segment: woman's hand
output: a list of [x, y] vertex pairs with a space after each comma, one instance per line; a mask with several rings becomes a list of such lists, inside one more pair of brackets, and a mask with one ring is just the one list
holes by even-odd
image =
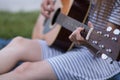
[[[84, 28], [83, 27], [79, 27], [74, 31], [73, 32], [69, 37], [70, 40], [76, 44], [80, 44], [81, 41], [84, 41], [84, 39], [80, 33], [83, 29], [84, 31]], [[93, 27], [93, 25], [89, 20], [88, 25], [89, 27]]]
[[43, 3], [41, 5], [41, 12], [45, 17], [49, 18], [50, 17], [50, 13], [54, 11], [54, 1], [52, 0], [43, 0]]

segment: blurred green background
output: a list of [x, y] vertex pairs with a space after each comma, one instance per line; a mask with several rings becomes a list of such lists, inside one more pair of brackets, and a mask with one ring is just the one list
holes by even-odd
[[2, 11], [0, 11], [0, 38], [6, 39], [10, 39], [14, 37], [20, 35], [18, 36], [28, 37], [26, 38], [31, 38], [32, 30], [34, 26], [38, 16], [39, 16], [39, 11], [27, 12], [20, 12], [14, 13]]

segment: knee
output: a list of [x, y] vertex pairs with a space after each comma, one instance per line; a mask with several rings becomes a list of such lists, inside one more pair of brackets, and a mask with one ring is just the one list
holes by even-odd
[[13, 38], [12, 42], [16, 43], [20, 43], [24, 41], [24, 38], [20, 36]]
[[23, 46], [24, 46], [25, 41], [26, 42], [25, 38], [19, 36], [14, 38], [13, 38], [11, 42], [5, 47], [8, 48], [14, 48], [18, 49]]
[[14, 38], [13, 39], [9, 45], [18, 47], [22, 47], [26, 45], [27, 41], [27, 39], [19, 36]]
[[27, 45], [25, 46], [30, 45], [31, 45], [39, 41], [35, 40], [32, 40], [18, 36], [19, 37], [15, 37], [12, 41], [12, 43], [17, 44], [24, 46]]
[[22, 64], [15, 69], [14, 72], [18, 74], [22, 74], [26, 72], [26, 70], [27, 72], [31, 65], [31, 62], [26, 62]]

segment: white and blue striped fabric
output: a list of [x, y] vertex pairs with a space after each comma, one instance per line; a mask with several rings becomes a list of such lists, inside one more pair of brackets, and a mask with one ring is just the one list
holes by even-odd
[[[111, 65], [110, 63], [112, 59], [110, 58], [104, 60], [99, 57], [100, 58], [95, 58], [92, 54], [87, 48], [82, 46], [77, 48], [72, 49], [72, 50], [65, 53], [65, 54], [60, 50], [50, 47], [49, 47], [45, 41], [40, 40], [40, 44], [42, 49], [43, 56], [42, 54], [44, 60], [48, 61], [48, 62], [52, 67], [52, 68], [56, 75], [58, 79], [59, 80], [105, 80], [112, 77], [120, 72], [120, 62], [114, 61]], [[120, 0], [114, 0], [118, 2], [114, 4], [116, 5], [114, 6], [118, 5], [118, 7], [113, 8], [111, 16], [110, 15], [109, 19], [111, 22], [115, 22], [116, 24], [120, 25], [120, 9], [120, 5], [117, 4], [120, 4]], [[92, 19], [91, 17], [88, 19], [94, 23], [96, 20], [94, 14]], [[115, 20], [114, 17], [117, 17]], [[117, 13], [118, 11], [119, 13]], [[107, 18], [106, 20], [108, 20]], [[102, 22], [101, 24], [103, 24]], [[98, 24], [97, 26], [99, 26]], [[117, 15], [114, 15], [115, 14]]]
[[100, 58], [94, 58], [94, 57], [87, 48], [83, 47], [80, 47], [76, 49], [74, 49], [65, 53], [64, 55], [61, 51], [51, 47], [48, 47], [47, 43], [44, 41], [40, 41], [41, 47], [42, 47], [43, 59], [48, 61], [52, 67], [52, 68], [56, 75], [58, 79], [59, 80], [105, 80], [119, 73], [120, 71], [120, 63], [116, 61], [115, 61], [111, 64], [110, 65], [111, 59], [112, 58], [109, 58], [105, 60], [104, 60]]
[[115, 24], [120, 25], [120, 0], [117, 0], [114, 7], [111, 15], [110, 16], [109, 21]]

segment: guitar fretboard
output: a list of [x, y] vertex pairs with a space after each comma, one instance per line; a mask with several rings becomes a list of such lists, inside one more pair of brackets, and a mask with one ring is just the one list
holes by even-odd
[[58, 17], [57, 15], [56, 23], [60, 24], [61, 26], [71, 31], [73, 31], [77, 28], [80, 27], [84, 27], [87, 32], [89, 29], [90, 28], [86, 25], [72, 18], [61, 13], [59, 13]]

